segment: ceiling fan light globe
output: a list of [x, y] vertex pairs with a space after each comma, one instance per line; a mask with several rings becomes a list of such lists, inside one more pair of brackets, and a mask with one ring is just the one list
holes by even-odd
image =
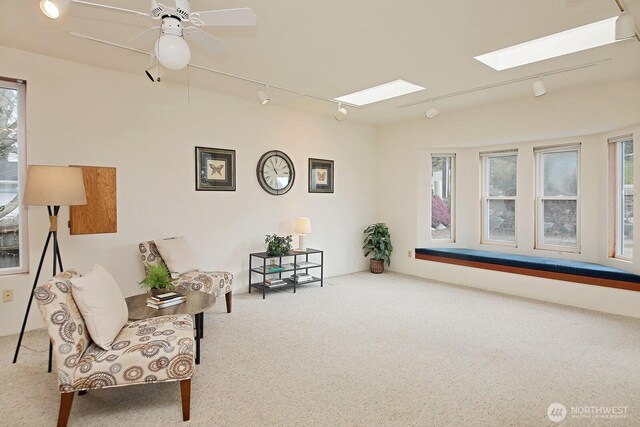
[[169, 35], [165, 34], [160, 37], [156, 43], [155, 53], [161, 65], [166, 68], [172, 70], [178, 70], [184, 68], [189, 64], [191, 57], [191, 51], [186, 41], [182, 37], [174, 35]]

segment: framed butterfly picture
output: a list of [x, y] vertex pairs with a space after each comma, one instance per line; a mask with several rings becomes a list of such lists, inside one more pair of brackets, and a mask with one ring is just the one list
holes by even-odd
[[332, 160], [319, 159], [309, 158], [309, 166], [308, 193], [334, 193], [334, 161]]
[[202, 147], [195, 147], [196, 161], [196, 191], [236, 191], [235, 169], [236, 161], [236, 155], [235, 150], [222, 149]]

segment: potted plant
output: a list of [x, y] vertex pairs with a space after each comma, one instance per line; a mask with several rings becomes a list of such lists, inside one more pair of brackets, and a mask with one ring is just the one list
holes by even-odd
[[278, 236], [274, 234], [270, 236], [267, 234], [265, 239], [266, 249], [267, 254], [271, 256], [280, 256], [288, 254], [292, 248], [292, 236], [290, 235], [283, 237]]
[[176, 290], [171, 280], [170, 274], [165, 264], [155, 265], [147, 264], [145, 265], [146, 277], [140, 283], [141, 287], [149, 288], [149, 292], [154, 295], [163, 293], [170, 290]]
[[391, 237], [388, 229], [385, 223], [376, 223], [370, 225], [364, 230], [365, 236], [363, 248], [365, 252], [365, 257], [372, 253], [374, 257], [370, 259], [370, 272], [378, 274], [384, 272], [384, 265], [385, 261], [390, 266], [390, 257], [393, 249], [391, 241]]

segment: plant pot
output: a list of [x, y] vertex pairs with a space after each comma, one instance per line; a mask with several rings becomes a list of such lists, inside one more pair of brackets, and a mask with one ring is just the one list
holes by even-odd
[[165, 293], [169, 292], [171, 291], [167, 288], [149, 288], [148, 293], [152, 296], [156, 296]]
[[379, 274], [384, 272], [384, 260], [380, 260], [371, 258], [373, 259], [370, 259], [370, 271], [375, 274]]

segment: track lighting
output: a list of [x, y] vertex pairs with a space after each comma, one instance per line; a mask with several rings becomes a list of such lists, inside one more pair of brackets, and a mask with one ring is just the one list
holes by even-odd
[[542, 78], [539, 79], [533, 82], [532, 87], [533, 93], [535, 97], [539, 97], [543, 96], [547, 94], [547, 90], [542, 79]]
[[430, 108], [425, 112], [425, 116], [429, 119], [433, 119], [439, 112], [439, 110], [433, 105], [433, 101], [432, 104]]
[[338, 108], [334, 115], [334, 118], [339, 121], [342, 121], [347, 115], [347, 111], [344, 107], [343, 108], [341, 103], [338, 103]]
[[43, 14], [49, 18], [54, 20], [59, 18], [65, 12], [69, 5], [69, 0], [39, 0], [39, 6]]
[[635, 37], [636, 33], [635, 19], [631, 14], [627, 12], [623, 12], [617, 17], [615, 24], [615, 40], [622, 40], [630, 38]]
[[261, 89], [257, 91], [257, 99], [260, 105], [265, 105], [270, 102], [270, 99], [267, 92], [268, 92], [268, 85], [265, 85], [265, 89], [263, 90]]
[[153, 82], [161, 82], [161, 79], [158, 75], [155, 79], [153, 76], [150, 71], [155, 65], [154, 65], [145, 70], [145, 71], [146, 76]]

